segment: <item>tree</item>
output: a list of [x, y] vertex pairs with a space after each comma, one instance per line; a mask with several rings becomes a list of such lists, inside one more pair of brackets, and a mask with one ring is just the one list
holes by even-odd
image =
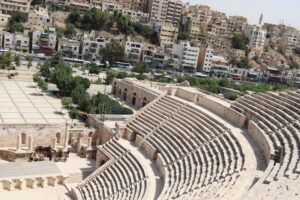
[[9, 32], [13, 32], [11, 33], [18, 32], [23, 32], [24, 30], [24, 28], [22, 24], [23, 23], [27, 21], [27, 14], [19, 11], [14, 11], [16, 12], [13, 12], [9, 21], [8, 28]]
[[239, 68], [248, 69], [252, 68], [252, 66], [249, 62], [249, 59], [246, 57], [243, 58], [239, 61], [234, 60], [233, 59], [232, 64]]
[[76, 10], [77, 11], [72, 11], [68, 17], [68, 22], [72, 23], [73, 24], [80, 23], [81, 19], [80, 12]]
[[70, 66], [68, 65], [62, 64], [58, 64], [55, 68], [55, 69], [51, 76], [52, 81], [54, 82], [62, 95], [69, 95], [74, 87], [72, 74], [72, 70]]
[[142, 74], [143, 73], [148, 73], [150, 71], [147, 65], [147, 63], [139, 63], [135, 65], [132, 70], [134, 72]]
[[246, 39], [243, 33], [235, 33], [233, 36], [232, 40], [232, 44], [233, 48], [238, 49], [245, 50], [246, 46], [249, 42], [248, 39]]
[[90, 96], [86, 91], [82, 85], [78, 85], [72, 90], [71, 95], [73, 102], [78, 105], [80, 110], [87, 112], [90, 112], [91, 106], [91, 100]]
[[64, 97], [61, 101], [62, 108], [60, 112], [61, 113], [63, 109], [63, 108], [70, 109], [72, 104], [72, 98], [68, 97]]
[[17, 53], [14, 57], [14, 61], [16, 66], [20, 66], [20, 57]]
[[189, 39], [188, 33], [186, 32], [180, 31], [178, 34], [178, 40], [185, 40]]
[[124, 48], [119, 42], [113, 41], [111, 43], [107, 43], [105, 46], [100, 49], [100, 55], [102, 58], [103, 62], [109, 61], [110, 65], [114, 64], [118, 61], [122, 60], [124, 57]]
[[78, 119], [80, 114], [79, 115], [79, 111], [77, 109], [73, 108], [74, 109], [69, 110], [69, 116], [72, 120], [72, 123], [74, 119]]
[[300, 47], [296, 47], [294, 50], [295, 53], [299, 55], [300, 55]]
[[75, 25], [70, 23], [69, 22], [66, 26], [66, 30], [64, 32], [65, 37], [69, 38], [69, 39], [73, 38], [73, 37], [75, 33]]
[[9, 71], [9, 70], [13, 70], [16, 68], [13, 65], [13, 60], [12, 53], [11, 51], [7, 51], [9, 52], [0, 55], [0, 69], [5, 69]]
[[33, 56], [29, 55], [28, 54], [25, 58], [28, 63], [27, 64], [27, 68], [30, 68], [32, 66]]
[[300, 65], [295, 61], [293, 61], [289, 64], [291, 70], [292, 69], [299, 69], [300, 67]]
[[89, 68], [89, 73], [92, 74], [99, 74], [102, 70], [99, 66], [95, 64], [93, 64], [89, 65], [89, 66], [88, 70]]
[[41, 79], [39, 80], [38, 81], [38, 87], [42, 90], [40, 91], [44, 92], [48, 90], [48, 83], [44, 81], [46, 80]]

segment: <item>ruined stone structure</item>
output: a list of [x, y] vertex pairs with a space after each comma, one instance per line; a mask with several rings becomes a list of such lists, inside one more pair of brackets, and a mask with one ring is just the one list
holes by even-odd
[[[300, 110], [300, 91], [284, 93], [272, 93], [247, 95], [232, 103], [211, 95], [206, 94], [194, 88], [175, 85], [125, 79], [113, 81], [113, 93], [130, 103], [143, 107], [139, 111], [119, 126], [109, 141], [97, 147], [97, 163], [100, 167], [86, 179], [72, 190], [73, 197], [78, 200], [95, 199], [222, 199], [299, 199], [297, 186], [299, 182]], [[146, 104], [140, 103], [143, 97], [147, 98]]]

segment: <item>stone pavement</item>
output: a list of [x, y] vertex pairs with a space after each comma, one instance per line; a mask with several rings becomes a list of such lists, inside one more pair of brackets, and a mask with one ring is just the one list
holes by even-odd
[[33, 82], [13, 81], [8, 81], [0, 80], [0, 123], [7, 124], [56, 124], [63, 123], [69, 119], [68, 115], [66, 110], [63, 110], [63, 114], [60, 114], [61, 108], [61, 100], [55, 97], [48, 94], [41, 95], [40, 91]]

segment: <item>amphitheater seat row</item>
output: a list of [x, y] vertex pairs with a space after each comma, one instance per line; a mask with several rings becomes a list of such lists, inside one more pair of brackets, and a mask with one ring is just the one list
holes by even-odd
[[132, 132], [142, 138], [143, 142], [157, 150], [159, 159], [161, 159], [163, 164], [164, 178], [164, 187], [160, 195], [159, 199], [172, 199], [194, 193], [197, 197], [201, 197], [201, 193], [196, 193], [203, 188], [208, 188], [219, 183], [218, 187], [225, 189], [227, 186], [235, 183], [237, 176], [244, 168], [244, 155], [240, 145], [234, 135], [226, 126], [195, 107], [179, 99], [169, 96], [165, 96], [157, 102], [141, 113], [132, 121], [127, 126]]
[[299, 91], [295, 92], [291, 92], [277, 94], [272, 92], [262, 93], [240, 97], [232, 106], [232, 108], [246, 115], [249, 120], [260, 128], [262, 136], [266, 138], [270, 143], [271, 148], [275, 149], [278, 155], [278, 156], [273, 157], [272, 163], [271, 161], [266, 171], [267, 175], [264, 179], [266, 179], [266, 182], [275, 181], [281, 178], [281, 177], [292, 178], [298, 177], [300, 170], [300, 128], [299, 122], [300, 118], [300, 98]]
[[123, 147], [118, 143], [118, 139], [114, 138], [105, 144], [99, 147], [103, 153], [105, 153], [110, 159], [98, 169], [82, 183], [75, 188], [80, 195], [81, 199], [87, 200], [108, 199], [136, 199], [142, 199], [145, 195], [147, 188], [147, 177], [143, 168], [139, 162], [128, 150]]

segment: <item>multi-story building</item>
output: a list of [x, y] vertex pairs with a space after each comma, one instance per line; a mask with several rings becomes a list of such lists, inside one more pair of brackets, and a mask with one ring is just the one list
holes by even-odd
[[212, 59], [214, 55], [214, 50], [211, 48], [200, 48], [200, 56], [199, 61], [200, 71], [201, 71], [205, 73], [209, 73], [211, 72], [212, 64]]
[[52, 25], [52, 19], [48, 14], [44, 14], [36, 12], [30, 12], [28, 15], [28, 20], [26, 24], [25, 25], [25, 29], [27, 30], [34, 31], [41, 30], [39, 31], [48, 30]]
[[248, 71], [247, 69], [235, 68], [231, 68], [229, 73], [229, 77], [234, 80], [246, 81], [244, 80], [246, 80], [248, 75]]
[[19, 11], [27, 13], [29, 13], [30, 9], [30, 4], [31, 0], [1, 0], [0, 3], [0, 11], [5, 14], [11, 14], [12, 12]]
[[180, 20], [181, 12], [183, 5], [181, 1], [177, 0], [148, 0], [148, 3], [147, 10], [150, 16], [150, 21], [153, 22], [165, 23], [172, 24], [177, 26], [178, 25]]
[[149, 14], [141, 11], [130, 9], [121, 9], [121, 12], [129, 17], [131, 21], [141, 23], [147, 23], [149, 20]]
[[58, 49], [57, 49], [60, 53], [61, 51], [63, 55], [67, 57], [76, 58], [79, 56], [80, 44], [82, 43], [78, 40], [75, 40], [64, 38], [60, 39], [59, 38], [58, 45]]
[[125, 45], [125, 55], [129, 62], [136, 63], [138, 63], [141, 59], [143, 44], [142, 46], [142, 41], [138, 39], [134, 38], [132, 38], [128, 37], [126, 42]]
[[155, 25], [155, 29], [158, 33], [161, 47], [162, 46], [163, 47], [171, 45], [171, 46], [176, 43], [178, 35], [179, 29], [177, 26], [166, 24]]
[[173, 24], [174, 26], [178, 26], [179, 22], [180, 24], [181, 12], [183, 7], [183, 3], [181, 1], [177, 0], [168, 0], [167, 8], [166, 19], [165, 18], [165, 23], [169, 24]]
[[212, 61], [212, 65], [211, 72], [213, 76], [222, 77], [228, 77], [230, 72], [231, 66], [223, 57], [219, 56], [213, 56]]
[[0, 28], [2, 28], [2, 29], [6, 27], [8, 23], [11, 16], [12, 15], [2, 14], [0, 10]]
[[190, 71], [196, 71], [198, 66], [198, 62], [200, 50], [200, 48], [196, 47], [192, 47], [189, 42], [183, 42], [180, 44], [175, 44], [173, 47], [173, 53], [175, 57], [175, 54], [179, 61], [179, 64], [186, 69]]
[[69, 0], [68, 3], [68, 5], [78, 10], [83, 12], [88, 11], [91, 7], [90, 2], [86, 0]]
[[262, 50], [264, 46], [267, 33], [267, 30], [263, 28], [262, 23], [263, 19], [263, 15], [260, 16], [259, 24], [257, 25], [249, 25], [245, 26], [244, 31], [244, 35], [249, 39], [249, 43], [250, 47], [253, 47], [257, 49]]
[[114, 40], [122, 44], [124, 40], [124, 35], [113, 35], [107, 32], [102, 31], [100, 32], [93, 31], [89, 33], [86, 33], [83, 35], [81, 47], [81, 53], [84, 59], [88, 59], [93, 58], [91, 59], [95, 60], [98, 58], [100, 58], [100, 49], [106, 45], [108, 43], [109, 43]]
[[28, 52], [29, 50], [29, 38], [28, 36], [21, 33], [15, 33], [3, 32], [3, 48], [7, 50], [12, 50], [24, 52]]
[[[49, 28], [48, 30], [40, 31], [33, 31], [32, 34], [32, 51], [36, 53], [40, 53], [51, 54], [51, 52], [53, 52], [56, 47], [57, 40], [57, 36], [55, 28]], [[49, 51], [49, 53], [47, 52], [45, 51]]]
[[253, 25], [247, 25], [244, 30], [244, 34], [249, 40], [249, 44], [251, 47], [255, 47], [257, 49], [262, 50], [264, 46], [267, 32], [261, 25], [257, 25], [251, 26]]
[[247, 18], [240, 16], [231, 16], [227, 19], [228, 21], [228, 28], [231, 33], [238, 32], [243, 32], [244, 28], [248, 23], [248, 22]]

